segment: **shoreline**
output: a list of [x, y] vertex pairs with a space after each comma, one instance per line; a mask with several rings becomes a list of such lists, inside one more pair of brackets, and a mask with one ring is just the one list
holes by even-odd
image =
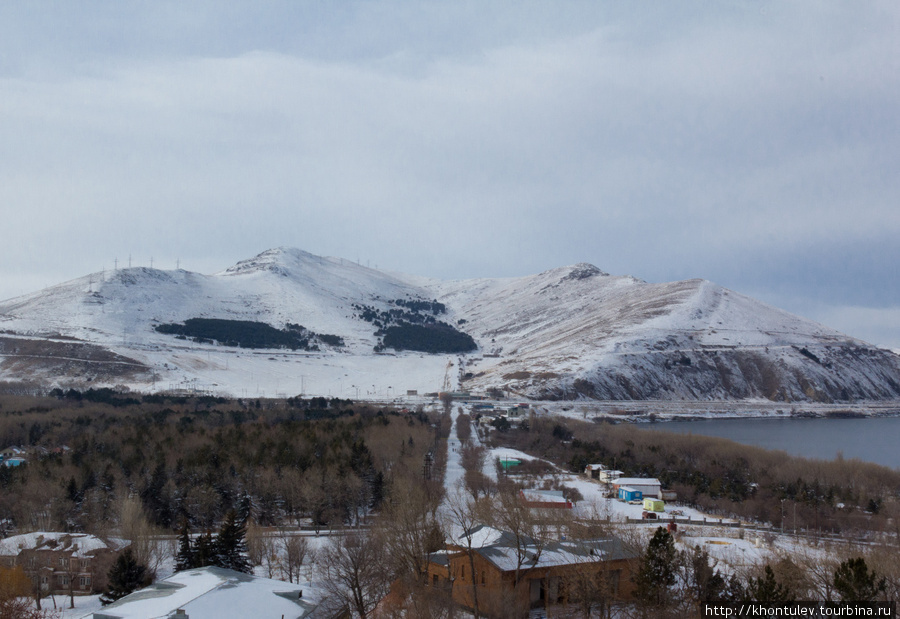
[[746, 401], [633, 401], [599, 402], [532, 402], [532, 407], [538, 411], [559, 416], [606, 422], [644, 424], [684, 421], [743, 419], [767, 419], [822, 418], [840, 419], [900, 417], [900, 401], [892, 400], [883, 402], [873, 401], [829, 404]]

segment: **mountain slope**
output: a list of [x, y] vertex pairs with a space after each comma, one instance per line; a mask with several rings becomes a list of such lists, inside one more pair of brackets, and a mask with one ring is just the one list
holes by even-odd
[[[318, 257], [295, 249], [272, 249], [215, 275], [137, 268], [95, 274], [0, 304], [0, 378], [64, 385], [119, 384], [155, 389], [190, 385], [235, 395], [311, 393], [325, 395], [388, 397], [410, 390], [435, 391], [447, 383], [478, 391], [499, 389], [538, 399], [730, 399], [763, 398], [780, 401], [839, 401], [900, 398], [900, 357], [700, 279], [652, 285], [630, 277], [612, 277], [591, 265], [580, 264], [519, 278], [442, 281], [378, 271], [339, 259]], [[344, 345], [321, 345], [319, 350], [249, 350], [175, 338], [155, 330], [159, 324], [180, 323], [193, 317], [262, 322], [278, 329], [297, 324], [315, 333], [340, 336]], [[431, 354], [387, 349], [378, 355], [390, 313], [397, 321], [418, 320], [465, 332], [473, 337], [479, 349], [468, 354]], [[88, 356], [88, 349], [73, 352], [78, 346], [102, 348], [112, 355], [105, 364], [95, 360], [68, 371], [59, 357]], [[70, 343], [68, 351], [59, 350], [61, 338]], [[28, 357], [21, 351], [28, 341]]]

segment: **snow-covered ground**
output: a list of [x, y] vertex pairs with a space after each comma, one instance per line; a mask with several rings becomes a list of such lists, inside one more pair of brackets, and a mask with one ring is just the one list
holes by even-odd
[[[642, 519], [643, 504], [633, 504], [606, 496], [608, 489], [606, 484], [564, 471], [548, 462], [556, 470], [552, 475], [544, 476], [538, 483], [548, 482], [552, 489], [558, 489], [564, 486], [577, 489], [584, 498], [576, 504], [574, 508], [576, 517], [596, 517], [622, 523], [630, 519]], [[510, 459], [526, 461], [537, 459], [528, 454], [511, 448], [496, 448], [488, 451], [484, 470], [485, 474], [496, 480], [496, 460]], [[701, 522], [734, 522], [733, 520], [714, 517], [687, 506], [675, 503], [666, 505], [667, 512], [661, 514], [662, 522], [672, 516], [671, 510], [678, 510], [678, 519], [687, 518]], [[652, 525], [658, 525], [661, 521], [647, 521]]]
[[[627, 277], [611, 276], [590, 265], [576, 264], [525, 277], [445, 281], [379, 271], [337, 258], [324, 258], [291, 248], [272, 249], [214, 275], [136, 267], [96, 273], [0, 304], [0, 333], [10, 341], [0, 349], [0, 379], [21, 380], [25, 378], [77, 382], [83, 373], [62, 377], [57, 366], [41, 368], [37, 359], [17, 350], [16, 338], [55, 337], [58, 343], [89, 342], [146, 365], [147, 371], [129, 376], [94, 376], [91, 384], [125, 385], [141, 391], [186, 388], [242, 398], [299, 394], [391, 400], [413, 389], [419, 393], [440, 391], [450, 361], [454, 381], [461, 369], [470, 375], [464, 387], [482, 392], [493, 386], [536, 397], [551, 393], [575, 398], [576, 378], [611, 392], [602, 397], [650, 397], [654, 394], [616, 393], [614, 376], [625, 377], [638, 392], [650, 381], [665, 398], [734, 397], [721, 385], [721, 371], [748, 393], [759, 391], [759, 385], [744, 385], [745, 375], [733, 351], [746, 352], [786, 378], [799, 372], [816, 385], [825, 377], [882, 398], [893, 391], [889, 378], [900, 366], [900, 359], [828, 328], [701, 280], [653, 284]], [[358, 304], [388, 310], [395, 299], [439, 300], [447, 309], [438, 318], [472, 335], [479, 349], [467, 355], [375, 354], [377, 327], [359, 317]], [[155, 326], [197, 317], [260, 321], [279, 328], [297, 323], [315, 332], [341, 336], [346, 346], [309, 353], [243, 349], [192, 343], [155, 331]]]

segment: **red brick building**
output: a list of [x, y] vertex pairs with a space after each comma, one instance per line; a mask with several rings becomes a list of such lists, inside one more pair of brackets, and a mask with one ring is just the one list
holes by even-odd
[[103, 539], [92, 535], [71, 533], [39, 532], [13, 536], [0, 541], [0, 563], [8, 567], [21, 566], [42, 595], [92, 594], [104, 591], [107, 585], [107, 574], [118, 555], [131, 543], [117, 538]]
[[447, 546], [446, 552], [435, 555], [427, 568], [430, 586], [450, 588], [453, 601], [472, 610], [477, 595], [479, 611], [490, 617], [514, 617], [527, 616], [530, 610], [537, 608], [550, 609], [594, 603], [614, 604], [632, 597], [633, 585], [631, 577], [639, 556], [626, 548], [620, 539], [612, 537], [592, 540], [564, 540], [545, 543], [482, 526], [471, 531], [472, 547], [470, 551], [465, 536]]

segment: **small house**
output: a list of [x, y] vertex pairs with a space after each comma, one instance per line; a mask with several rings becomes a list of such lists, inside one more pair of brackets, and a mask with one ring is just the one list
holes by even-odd
[[593, 479], [598, 479], [601, 472], [605, 470], [605, 466], [602, 464], [588, 464], [585, 468], [584, 473], [586, 477]]
[[626, 486], [620, 486], [618, 489], [618, 498], [627, 501], [642, 500], [642, 491]]
[[643, 509], [648, 511], [657, 512], [665, 512], [665, 504], [663, 500], [658, 499], [650, 497], [644, 497], [643, 500]]

